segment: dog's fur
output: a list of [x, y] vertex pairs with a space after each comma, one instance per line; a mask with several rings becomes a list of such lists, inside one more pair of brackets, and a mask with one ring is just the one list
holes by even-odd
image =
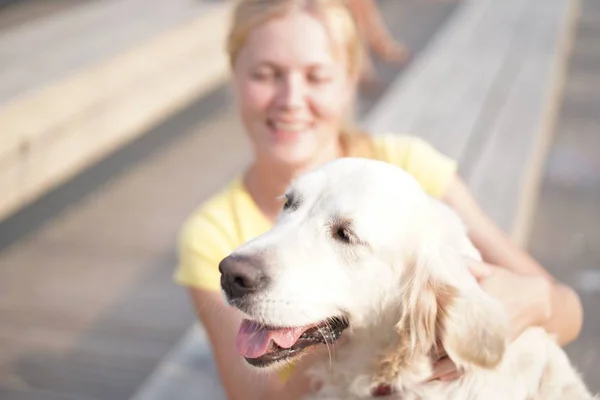
[[[407, 400], [428, 399], [584, 400], [593, 398], [560, 347], [542, 328], [530, 328], [510, 344], [506, 339], [507, 318], [501, 304], [486, 294], [467, 270], [463, 257], [480, 258], [458, 216], [440, 202], [428, 197], [412, 176], [397, 167], [377, 161], [343, 157], [300, 177], [288, 188], [288, 205], [269, 232], [237, 248], [234, 254], [252, 257], [270, 278], [271, 284], [248, 300], [243, 310], [254, 319], [274, 326], [302, 326], [342, 315], [348, 319], [349, 327], [343, 334], [349, 340], [326, 361], [311, 370], [311, 374], [321, 383], [319, 391], [310, 399], [362, 399], [372, 397], [372, 389], [382, 383], [392, 385], [395, 393], [391, 398]], [[461, 378], [447, 382], [435, 381], [423, 383], [432, 374], [431, 355], [440, 341], [448, 356], [465, 372]], [[336, 234], [339, 229], [345, 229], [351, 243], [340, 241]]]

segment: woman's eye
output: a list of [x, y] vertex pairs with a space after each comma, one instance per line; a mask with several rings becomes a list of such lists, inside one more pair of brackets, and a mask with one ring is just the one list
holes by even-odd
[[257, 72], [251, 75], [255, 79], [259, 81], [264, 81], [273, 79], [273, 75], [272, 73], [264, 72]]
[[332, 79], [330, 75], [325, 74], [321, 73], [316, 73], [314, 74], [309, 74], [308, 77], [308, 81], [315, 84], [321, 84], [329, 82]]
[[253, 78], [259, 81], [268, 81], [277, 78], [277, 72], [274, 70], [270, 68], [259, 68], [261, 69], [255, 70], [252, 74], [252, 78]]

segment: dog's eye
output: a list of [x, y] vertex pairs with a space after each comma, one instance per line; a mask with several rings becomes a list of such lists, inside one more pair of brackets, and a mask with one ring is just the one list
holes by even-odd
[[329, 233], [332, 239], [336, 241], [345, 245], [366, 245], [356, 234], [354, 227], [353, 221], [351, 218], [336, 216], [329, 219], [328, 223], [328, 227]]
[[333, 227], [332, 232], [334, 238], [339, 241], [346, 244], [350, 244], [354, 243], [355, 239], [355, 238], [348, 226], [344, 225], [340, 225]]
[[348, 230], [345, 227], [341, 226], [336, 229], [335, 234], [336, 238], [341, 241], [345, 243], [350, 243], [352, 239], [352, 237]]
[[299, 202], [291, 195], [290, 194], [286, 194], [285, 196], [286, 200], [283, 206], [283, 211], [290, 210], [294, 210], [298, 208]]

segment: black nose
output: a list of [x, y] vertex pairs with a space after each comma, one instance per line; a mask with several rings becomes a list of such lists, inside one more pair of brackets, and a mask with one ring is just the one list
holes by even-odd
[[225, 292], [229, 300], [238, 299], [243, 297], [249, 294], [258, 292], [264, 289], [268, 283], [268, 278], [264, 272], [260, 262], [254, 258], [246, 256], [236, 256], [230, 255], [222, 260], [219, 265], [219, 270], [221, 274], [221, 287]]

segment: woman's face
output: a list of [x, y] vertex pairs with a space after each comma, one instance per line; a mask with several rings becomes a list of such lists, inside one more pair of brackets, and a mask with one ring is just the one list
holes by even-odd
[[254, 29], [247, 38], [243, 49], [239, 52], [233, 72], [233, 81], [243, 123], [255, 148], [257, 157], [266, 157], [277, 164], [298, 165], [305, 164], [318, 157], [319, 152], [337, 145], [340, 129], [354, 96], [355, 82], [349, 75], [347, 63], [342, 51], [335, 52], [331, 39], [321, 21], [305, 12], [293, 12], [283, 17], [272, 20]]

